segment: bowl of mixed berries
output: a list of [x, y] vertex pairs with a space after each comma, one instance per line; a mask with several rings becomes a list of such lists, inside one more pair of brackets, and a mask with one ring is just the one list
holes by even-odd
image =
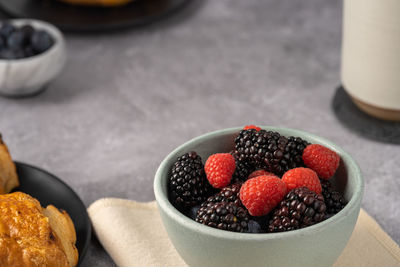
[[329, 141], [309, 133], [291, 129], [272, 127], [259, 127], [250, 125], [243, 128], [233, 128], [206, 134], [189, 141], [176, 149], [163, 160], [155, 176], [154, 187], [155, 194], [163, 224], [175, 248], [189, 266], [331, 266], [343, 250], [354, 228], [360, 209], [364, 185], [362, 175], [355, 161], [341, 148]]

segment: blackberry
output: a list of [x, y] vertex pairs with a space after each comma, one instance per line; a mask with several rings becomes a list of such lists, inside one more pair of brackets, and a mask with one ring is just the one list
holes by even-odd
[[304, 167], [305, 165], [302, 159], [302, 155], [304, 150], [310, 143], [304, 140], [299, 137], [295, 137], [291, 136], [288, 138], [288, 142], [285, 148], [285, 152], [289, 155], [292, 162], [292, 166], [289, 168]]
[[238, 160], [237, 156], [238, 152], [236, 150], [233, 154], [233, 155], [235, 158], [235, 162], [236, 166], [235, 171], [232, 177], [232, 181], [235, 182], [242, 182], [246, 181], [251, 172], [252, 172], [256, 169], [251, 164], [245, 161], [242, 161]]
[[294, 168], [304, 166], [302, 159], [302, 155], [303, 151], [308, 144], [306, 141], [298, 137], [291, 137], [287, 138], [276, 132], [263, 130], [257, 131], [253, 129], [241, 130], [235, 140], [235, 148], [237, 152], [237, 157], [239, 161], [249, 163], [256, 168], [265, 169], [278, 175], [281, 175], [288, 170]]
[[315, 224], [324, 220], [325, 216], [326, 207], [323, 196], [316, 193], [310, 190], [306, 187], [299, 187], [301, 188], [296, 188], [290, 191], [275, 210], [269, 223], [268, 228], [268, 232], [280, 232], [293, 230], [306, 227]]
[[196, 217], [196, 221], [205, 225], [218, 229], [236, 232], [248, 232], [248, 226], [249, 216], [246, 209], [231, 202], [223, 201], [221, 202], [206, 202], [202, 204], [198, 212]]
[[333, 186], [329, 181], [324, 179], [320, 179], [321, 184], [322, 188], [322, 194], [325, 200], [327, 211], [328, 216], [333, 215], [337, 213], [341, 210], [343, 209], [346, 204], [346, 202], [344, 198], [341, 193], [335, 190]]
[[218, 203], [216, 202], [224, 202], [222, 201], [234, 203], [239, 206], [242, 205], [239, 196], [240, 189], [241, 187], [241, 183], [236, 183], [228, 186], [224, 188], [218, 193], [214, 195], [209, 197], [206, 202]]
[[208, 182], [205, 175], [204, 168], [201, 158], [196, 152], [192, 151], [179, 157], [172, 167], [171, 174], [169, 178], [169, 193], [170, 201], [178, 208], [189, 208], [205, 201], [211, 191], [211, 187]]
[[235, 171], [232, 176], [232, 180], [235, 182], [245, 182], [249, 176], [255, 169], [251, 164], [247, 162], [243, 162], [238, 160], [236, 160], [236, 167]]

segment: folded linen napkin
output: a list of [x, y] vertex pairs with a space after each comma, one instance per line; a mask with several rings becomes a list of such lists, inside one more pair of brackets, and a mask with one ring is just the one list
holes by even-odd
[[[179, 267], [187, 266], [173, 247], [162, 224], [155, 201], [146, 203], [141, 203], [129, 200], [110, 198], [104, 198], [93, 203], [88, 209], [95, 233], [105, 249], [110, 255], [118, 266], [148, 266]], [[354, 267], [358, 266], [371, 267], [380, 266], [391, 267], [400, 266], [400, 248], [365, 211], [361, 210], [355, 229], [347, 245], [342, 254], [333, 267]]]

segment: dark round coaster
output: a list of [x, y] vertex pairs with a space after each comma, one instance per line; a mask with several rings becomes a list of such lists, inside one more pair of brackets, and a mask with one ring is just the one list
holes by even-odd
[[393, 122], [377, 119], [365, 113], [358, 109], [342, 86], [340, 86], [336, 91], [332, 104], [332, 107], [336, 116], [343, 125], [360, 135], [364, 137], [378, 141], [397, 144], [400, 144], [400, 122]]
[[194, 0], [136, 0], [126, 5], [118, 7], [88, 7], [71, 5], [55, 0], [0, 0], [0, 9], [12, 17], [31, 18], [47, 21], [55, 25], [63, 30], [74, 31], [100, 31], [118, 29], [134, 26], [148, 24], [156, 21], [174, 13]]

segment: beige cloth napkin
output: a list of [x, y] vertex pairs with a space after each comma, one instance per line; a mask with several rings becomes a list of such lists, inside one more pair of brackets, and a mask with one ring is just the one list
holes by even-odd
[[[99, 240], [118, 266], [151, 266], [176, 267], [187, 266], [173, 247], [162, 224], [155, 202], [143, 203], [121, 199], [105, 198], [95, 202], [87, 209], [95, 231]], [[358, 266], [369, 267], [381, 266], [390, 267], [400, 266], [400, 248], [365, 211], [361, 210], [355, 229], [344, 251], [333, 267], [354, 267]]]

